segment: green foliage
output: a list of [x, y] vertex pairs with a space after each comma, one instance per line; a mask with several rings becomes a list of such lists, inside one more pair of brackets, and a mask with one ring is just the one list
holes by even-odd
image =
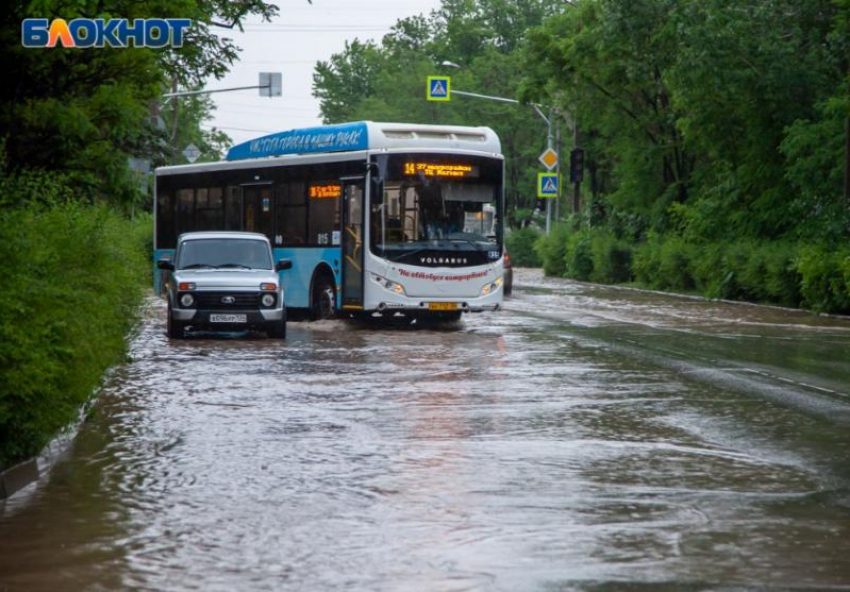
[[608, 283], [623, 283], [632, 281], [632, 264], [633, 254], [631, 246], [628, 242], [618, 239], [612, 234], [604, 230], [593, 231], [591, 240], [592, 262], [593, 269], [590, 278], [593, 282]]
[[[125, 348], [124, 336], [136, 320], [136, 312], [144, 287], [149, 286], [150, 266], [144, 245], [150, 241], [150, 217], [142, 216], [133, 224], [104, 206], [87, 206], [76, 202], [0, 209], [0, 276], [4, 279], [0, 286], [0, 469], [37, 453], [48, 440], [77, 416], [80, 406], [91, 396], [106, 368], [120, 360]], [[42, 197], [28, 194], [44, 187], [58, 187], [57, 181], [46, 175], [29, 174], [0, 180], [4, 191], [11, 191], [16, 201], [34, 204]]]
[[695, 289], [696, 284], [691, 265], [695, 257], [696, 249], [681, 238], [672, 238], [665, 241], [654, 235], [651, 239], [637, 247], [635, 255], [634, 267], [635, 277], [637, 281], [654, 289], [668, 289], [682, 291], [691, 291]]
[[[198, 121], [209, 117], [209, 104], [203, 99], [173, 100], [168, 111], [179, 109], [187, 116], [185, 123], [169, 117], [168, 131], [158, 129], [151, 118], [162, 111], [161, 95], [173, 86], [196, 88], [205, 84], [208, 77], [222, 78], [239, 54], [231, 38], [211, 32], [215, 22], [240, 27], [246, 16], [255, 15], [267, 20], [277, 14], [277, 7], [261, 0], [180, 0], [173, 2], [150, 0], [131, 2], [72, 0], [34, 0], [10, 4], [0, 17], [0, 60], [4, 65], [4, 74], [11, 83], [0, 87], [0, 136], [8, 138], [6, 149], [10, 169], [39, 169], [61, 173], [76, 199], [124, 204], [139, 202], [138, 180], [127, 167], [129, 156], [150, 160], [154, 166], [170, 162], [191, 140], [204, 150], [228, 140], [221, 132], [203, 132]], [[159, 18], [180, 17], [194, 20], [181, 48], [28, 49], [21, 45], [21, 20], [26, 17], [61, 18]], [[200, 107], [200, 117], [193, 117]]]
[[[555, 12], [561, 3], [557, 0], [443, 0], [441, 7], [429, 17], [417, 16], [400, 20], [379, 44], [355, 40], [325, 62], [318, 62], [313, 75], [313, 92], [321, 101], [321, 113], [326, 124], [354, 120], [395, 121], [492, 127], [499, 134], [506, 165], [506, 209], [514, 214], [507, 221], [519, 227], [530, 220], [536, 200], [535, 187], [538, 156], [546, 146], [546, 127], [530, 107], [479, 100], [455, 95], [449, 103], [427, 102], [424, 97], [426, 76], [436, 74], [451, 74], [454, 89], [514, 98], [528, 65], [520, 48], [527, 28], [541, 23], [544, 17]], [[461, 69], [451, 69], [441, 65], [445, 61], [456, 63]]]
[[327, 122], [342, 122], [354, 120], [353, 112], [357, 105], [372, 94], [371, 86], [381, 65], [381, 53], [372, 41], [362, 42], [356, 39], [352, 43], [347, 42], [343, 51], [332, 56], [328, 62], [321, 61], [317, 64], [313, 75], [315, 96], [321, 100], [320, 110], [323, 120]]
[[508, 232], [505, 238], [506, 245], [511, 258], [512, 265], [516, 267], [541, 267], [541, 261], [535, 249], [535, 244], [541, 234], [533, 228], [526, 227]]
[[544, 272], [548, 275], [557, 275], [569, 277], [584, 281], [591, 281], [607, 283], [618, 283], [632, 281], [632, 248], [625, 240], [618, 239], [605, 229], [594, 229], [576, 230], [573, 225], [563, 224], [556, 227], [548, 237], [540, 237], [536, 244], [537, 252], [543, 264]]
[[797, 267], [801, 277], [801, 289], [804, 305], [813, 309], [826, 312], [850, 312], [850, 285], [847, 281], [850, 256], [850, 245], [838, 251], [829, 250], [818, 246], [807, 246], [802, 251], [797, 262]]
[[743, 2], [736, 0], [577, 0], [529, 31], [524, 49], [528, 68], [521, 85], [523, 98], [556, 105], [578, 123], [594, 194], [585, 215], [594, 228], [575, 229], [565, 237], [541, 240], [540, 251], [546, 271], [601, 282], [635, 281], [651, 288], [701, 293], [711, 297], [749, 300], [828, 311], [849, 311], [850, 208], [842, 196], [845, 131], [850, 107], [850, 0]]
[[[850, 238], [850, 216], [841, 196], [845, 120], [850, 113], [848, 72], [850, 4], [845, 0], [746, 2], [731, 0], [577, 0], [529, 32], [525, 46], [527, 69], [522, 85], [523, 98], [556, 104], [578, 122], [582, 142], [604, 220], [593, 219], [608, 226], [619, 237], [642, 242], [649, 231], [662, 236], [677, 234], [694, 243], [752, 240], [813, 239], [835, 242]], [[686, 278], [676, 278], [674, 283], [687, 284]]]
[[565, 258], [565, 275], [581, 281], [589, 281], [594, 271], [594, 258], [592, 248], [592, 241], [588, 232], [573, 232], [568, 239], [564, 256]]
[[569, 238], [571, 234], [571, 230], [568, 224], [559, 224], [553, 226], [549, 235], [541, 235], [535, 243], [534, 248], [537, 255], [543, 266], [544, 274], [551, 276], [565, 276], [567, 271], [566, 260], [567, 246]]
[[799, 247], [791, 242], [761, 242], [750, 240], [700, 245], [697, 255], [691, 263], [691, 272], [701, 293], [709, 297], [771, 303], [786, 306], [798, 306], [800, 302], [800, 278], [795, 264]]

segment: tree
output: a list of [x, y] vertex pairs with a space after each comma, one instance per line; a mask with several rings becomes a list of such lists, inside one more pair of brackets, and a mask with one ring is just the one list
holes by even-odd
[[361, 119], [422, 123], [490, 126], [499, 134], [506, 159], [507, 194], [509, 211], [515, 213], [516, 223], [526, 220], [534, 205], [536, 159], [546, 144], [546, 128], [529, 107], [495, 103], [457, 96], [449, 103], [437, 104], [424, 100], [424, 86], [427, 75], [448, 71], [440, 64], [447, 60], [461, 65], [462, 69], [451, 71], [454, 88], [514, 98], [526, 67], [519, 50], [526, 29], [541, 22], [546, 14], [553, 14], [562, 3], [552, 0], [444, 0], [440, 8], [428, 17], [418, 16], [400, 20], [378, 45], [354, 41], [328, 61], [317, 64], [314, 75], [314, 94], [321, 99], [321, 112], [326, 123], [333, 123]]
[[[173, 79], [181, 83], [199, 85], [209, 77], [221, 77], [237, 55], [237, 49], [228, 39], [211, 34], [209, 28], [221, 20], [238, 27], [246, 16], [254, 14], [270, 19], [278, 9], [260, 0], [243, 0], [231, 3], [220, 0], [183, 0], [176, 2], [149, 0], [130, 3], [104, 2], [94, 3], [83, 0], [38, 0], [15, 3], [0, 16], [0, 55], [10, 83], [0, 88], [0, 137], [6, 137], [7, 163], [11, 170], [30, 168], [61, 173], [80, 198], [126, 203], [136, 199], [138, 184], [128, 169], [128, 157], [135, 156], [164, 162], [168, 146], [151, 118], [168, 82]], [[68, 20], [78, 17], [103, 18], [189, 17], [195, 21], [182, 48], [147, 49], [143, 48], [31, 49], [22, 47], [20, 36], [22, 18], [46, 15], [61, 15]]]
[[829, 235], [834, 239], [847, 236], [846, 219], [837, 211], [843, 125], [847, 112], [847, 46], [846, 23], [847, 0], [815, 0], [803, 4], [790, 0], [575, 0], [563, 14], [550, 17], [529, 33], [526, 48], [528, 71], [523, 84], [523, 96], [529, 100], [552, 101], [575, 117], [586, 138], [590, 164], [604, 177], [603, 220], [617, 233], [640, 239], [650, 230], [659, 233], [678, 233], [697, 241], [728, 239], [743, 236], [759, 239]]

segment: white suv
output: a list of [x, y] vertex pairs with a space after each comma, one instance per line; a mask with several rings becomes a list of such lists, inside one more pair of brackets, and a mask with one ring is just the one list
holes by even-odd
[[174, 261], [162, 260], [158, 262], [158, 269], [172, 272], [167, 281], [168, 315], [168, 337], [182, 338], [187, 327], [211, 330], [234, 330], [257, 329], [267, 332], [270, 337], [286, 339], [286, 315], [284, 293], [278, 272], [291, 268], [291, 261], [282, 260], [275, 265], [269, 240], [264, 235], [244, 232], [192, 232], [179, 236]]

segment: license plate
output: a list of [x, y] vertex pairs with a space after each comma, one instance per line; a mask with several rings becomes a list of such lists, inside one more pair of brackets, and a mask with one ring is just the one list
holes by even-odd
[[438, 311], [456, 311], [459, 307], [458, 303], [452, 302], [429, 302], [429, 310]]
[[210, 314], [210, 323], [247, 323], [247, 314]]

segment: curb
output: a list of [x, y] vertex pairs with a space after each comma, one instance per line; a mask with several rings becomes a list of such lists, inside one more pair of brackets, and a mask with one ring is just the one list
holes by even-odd
[[[818, 312], [811, 309], [788, 307], [778, 305], [739, 300], [734, 300], [719, 298], [710, 298], [701, 295], [651, 289], [619, 284], [610, 284], [589, 282], [561, 276], [548, 276], [544, 274], [543, 279], [560, 279], [569, 281], [577, 284], [595, 287], [602, 287], [614, 289], [659, 295], [704, 302], [756, 307], [778, 310], [782, 311], [803, 313], [812, 316], [842, 320], [850, 320], [850, 315]], [[514, 268], [516, 269], [541, 270], [543, 268]], [[516, 284], [520, 287], [525, 287], [520, 283]], [[526, 287], [535, 287], [532, 283]]]
[[30, 459], [12, 467], [0, 473], [0, 500], [9, 498], [15, 493], [26, 487], [39, 479], [40, 475], [37, 459]]

